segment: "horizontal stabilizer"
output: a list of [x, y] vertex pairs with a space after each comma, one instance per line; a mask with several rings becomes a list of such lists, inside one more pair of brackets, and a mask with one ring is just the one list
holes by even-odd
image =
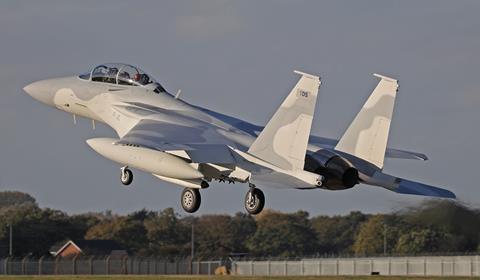
[[402, 194], [407, 194], [428, 196], [435, 197], [452, 198], [456, 198], [455, 194], [448, 190], [437, 187], [432, 186], [421, 183], [399, 178], [380, 172], [375, 172], [374, 176], [367, 178], [363, 178], [363, 183], [374, 186], [382, 187], [391, 191]]
[[451, 198], [456, 198], [456, 195], [452, 192], [448, 190], [416, 182], [404, 179], [400, 179], [400, 182], [397, 188], [392, 191], [403, 194], [407, 194], [420, 195], [436, 197]]
[[429, 159], [428, 158], [425, 154], [414, 152], [401, 150], [389, 148], [386, 149], [385, 157], [389, 158], [404, 159], [421, 160], [425, 161]]
[[[421, 160], [425, 161], [429, 159], [426, 154], [415, 152], [391, 148], [386, 148], [385, 155], [386, 158], [403, 159], [417, 160]], [[334, 149], [338, 142], [337, 140], [328, 138], [311, 135], [309, 142], [310, 144], [318, 146], [324, 149]]]

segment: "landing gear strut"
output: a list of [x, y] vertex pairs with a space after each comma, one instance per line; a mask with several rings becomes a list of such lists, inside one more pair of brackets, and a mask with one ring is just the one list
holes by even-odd
[[250, 184], [250, 189], [247, 193], [245, 197], [245, 208], [249, 214], [255, 215], [259, 213], [263, 210], [265, 203], [265, 197], [263, 193], [260, 189], [256, 188], [253, 184], [251, 186]]
[[181, 196], [181, 204], [184, 210], [189, 213], [193, 213], [197, 211], [199, 209], [201, 202], [201, 197], [200, 193], [198, 189], [185, 188], [182, 193]]
[[131, 170], [126, 166], [125, 166], [121, 168], [121, 174], [120, 179], [122, 184], [126, 186], [130, 185], [132, 183], [133, 179], [133, 174]]

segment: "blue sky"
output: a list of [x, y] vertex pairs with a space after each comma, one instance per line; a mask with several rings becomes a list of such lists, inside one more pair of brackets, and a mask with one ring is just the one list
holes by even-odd
[[[100, 125], [93, 131], [88, 120], [80, 119], [75, 127], [71, 116], [38, 103], [23, 92], [22, 88], [31, 81], [85, 72], [98, 63], [118, 61], [137, 65], [153, 75], [172, 93], [180, 89], [186, 101], [259, 124], [265, 124], [299, 77], [291, 72], [296, 69], [321, 75], [322, 82], [313, 129], [314, 134], [330, 137], [340, 137], [378, 81], [371, 74], [375, 72], [395, 77], [401, 81], [388, 146], [426, 153], [431, 159], [425, 162], [397, 160], [386, 160], [385, 171], [395, 175], [449, 188], [464, 202], [478, 206], [480, 199], [477, 182], [480, 134], [476, 122], [480, 120], [480, 17], [480, 1], [264, 1], [4, 1], [0, 5], [0, 189], [27, 191], [35, 196], [41, 205], [76, 213], [109, 209], [123, 213], [143, 208], [158, 209], [173, 207], [182, 213], [179, 203], [181, 188], [161, 182], [148, 174], [136, 171], [133, 186], [125, 189], [119, 182], [119, 166], [97, 155], [84, 142], [89, 138], [114, 135], [111, 129]], [[348, 191], [306, 191], [265, 189], [266, 207], [284, 211], [306, 210], [313, 214], [342, 214], [350, 211], [383, 212], [421, 203], [423, 198], [395, 194], [382, 189], [360, 185]], [[231, 213], [243, 211], [244, 185], [214, 184], [202, 193], [202, 206], [199, 213]]]

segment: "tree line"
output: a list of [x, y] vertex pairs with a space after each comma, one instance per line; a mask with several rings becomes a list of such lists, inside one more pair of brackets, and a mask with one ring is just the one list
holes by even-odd
[[14, 256], [38, 255], [46, 255], [51, 246], [64, 240], [73, 239], [109, 239], [117, 241], [133, 255], [167, 257], [172, 258], [190, 255], [192, 223], [194, 227], [195, 258], [202, 259], [236, 256], [259, 257], [350, 256], [363, 256], [382, 255], [385, 250], [388, 255], [409, 254], [426, 254], [464, 252], [476, 252], [480, 250], [480, 210], [449, 200], [427, 200], [419, 206], [384, 214], [365, 214], [357, 211], [344, 215], [310, 217], [306, 211], [284, 213], [267, 209], [257, 216], [251, 216], [244, 213], [238, 213], [234, 215], [212, 214], [198, 216], [188, 215], [180, 215], [171, 208], [155, 211], [143, 209], [126, 215], [115, 214], [110, 211], [70, 215], [62, 211], [39, 207], [34, 198], [27, 194], [18, 192], [0, 192], [0, 243], [8, 244], [9, 233], [7, 224], [13, 225]]

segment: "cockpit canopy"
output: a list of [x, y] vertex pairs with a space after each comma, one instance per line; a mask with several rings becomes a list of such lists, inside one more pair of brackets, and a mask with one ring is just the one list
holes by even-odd
[[132, 86], [139, 86], [151, 89], [157, 93], [166, 92], [164, 88], [151, 76], [147, 74], [140, 69], [131, 65], [120, 63], [106, 63], [94, 67], [92, 71], [81, 75], [78, 77], [85, 80], [90, 80], [96, 82], [108, 83], [113, 84]]

